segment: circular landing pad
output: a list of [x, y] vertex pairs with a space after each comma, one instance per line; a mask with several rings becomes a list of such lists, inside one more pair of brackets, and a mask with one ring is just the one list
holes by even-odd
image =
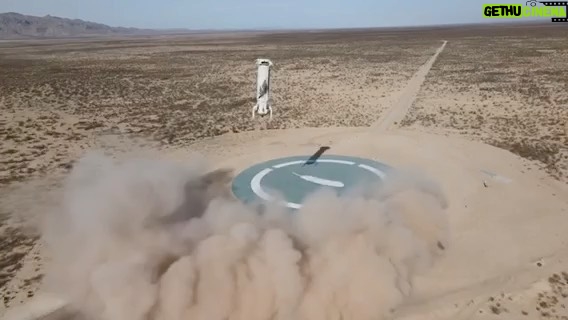
[[233, 193], [237, 198], [246, 203], [257, 201], [274, 202], [277, 194], [282, 201], [281, 205], [294, 209], [299, 209], [303, 201], [308, 195], [321, 188], [325, 187], [333, 189], [339, 194], [345, 193], [354, 187], [358, 187], [366, 183], [373, 183], [380, 182], [391, 168], [385, 164], [363, 158], [335, 155], [326, 155], [315, 158], [310, 156], [294, 156], [274, 159], [251, 166], [235, 177], [232, 186]]

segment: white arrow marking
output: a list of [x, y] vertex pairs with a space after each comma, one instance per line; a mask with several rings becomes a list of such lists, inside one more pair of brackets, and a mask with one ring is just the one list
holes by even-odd
[[343, 182], [337, 181], [329, 180], [316, 177], [308, 175], [300, 175], [294, 172], [292, 173], [297, 176], [306, 181], [311, 182], [317, 184], [334, 187], [339, 188], [345, 187], [344, 186]]

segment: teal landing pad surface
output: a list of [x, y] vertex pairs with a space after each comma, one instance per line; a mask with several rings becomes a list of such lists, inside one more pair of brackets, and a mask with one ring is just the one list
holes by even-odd
[[340, 195], [367, 184], [373, 184], [380, 183], [392, 168], [385, 164], [368, 159], [341, 155], [324, 155], [314, 159], [309, 156], [294, 156], [274, 159], [256, 164], [244, 170], [234, 178], [232, 185], [233, 194], [244, 203], [259, 202], [274, 202], [277, 198], [284, 201], [278, 203], [291, 209], [299, 209], [305, 198], [314, 192], [322, 188], [330, 188]]

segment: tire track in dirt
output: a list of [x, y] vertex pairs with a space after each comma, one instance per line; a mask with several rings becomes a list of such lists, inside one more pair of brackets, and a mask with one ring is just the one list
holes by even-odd
[[416, 99], [421, 87], [425, 80], [428, 73], [438, 57], [445, 47], [448, 41], [444, 41], [442, 45], [437, 50], [433, 56], [423, 65], [419, 69], [413, 76], [399, 96], [395, 104], [393, 104], [389, 110], [387, 110], [381, 118], [371, 125], [371, 130], [376, 131], [385, 131], [390, 129], [396, 123], [400, 123], [407, 113]]

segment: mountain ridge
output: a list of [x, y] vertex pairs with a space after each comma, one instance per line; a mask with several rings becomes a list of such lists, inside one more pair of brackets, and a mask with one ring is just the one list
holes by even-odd
[[26, 15], [14, 12], [7, 12], [5, 13], [0, 13], [0, 39], [18, 39], [51, 38], [77, 37], [92, 36], [119, 35], [152, 34], [160, 31], [151, 29], [145, 29], [122, 27], [113, 27], [105, 24], [87, 21], [79, 19], [71, 19], [48, 15], [42, 17], [38, 16]]

